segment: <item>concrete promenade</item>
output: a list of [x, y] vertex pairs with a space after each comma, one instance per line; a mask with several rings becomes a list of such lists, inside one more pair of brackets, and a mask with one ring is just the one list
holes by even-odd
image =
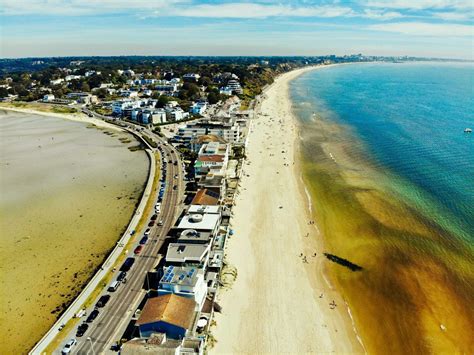
[[[151, 193], [156, 170], [156, 161], [152, 150], [146, 149], [150, 162], [148, 180], [141, 199], [136, 211], [129, 224], [127, 229], [117, 243], [114, 249], [93, 277], [79, 295], [62, 315], [30, 352], [29, 354], [42, 354], [46, 348], [60, 332], [59, 328], [64, 324], [71, 320], [74, 316], [77, 313], [82, 309], [85, 302], [91, 294], [98, 286], [101, 280], [110, 273], [116, 261], [121, 254], [126, 252], [123, 248], [137, 231], [135, 230], [140, 220]], [[130, 132], [140, 139], [142, 138], [134, 132]], [[142, 139], [143, 143], [149, 147], [148, 143]]]

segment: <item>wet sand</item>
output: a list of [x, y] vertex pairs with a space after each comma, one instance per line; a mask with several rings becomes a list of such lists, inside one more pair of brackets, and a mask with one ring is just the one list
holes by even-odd
[[138, 142], [127, 134], [107, 129], [88, 126], [84, 123], [66, 121], [61, 119], [0, 111], [0, 126], [2, 138], [0, 144], [1, 186], [0, 209], [1, 238], [0, 255], [2, 262], [0, 273], [1, 322], [0, 330], [4, 336], [0, 349], [1, 353], [25, 353], [47, 331], [66, 304], [71, 301], [106, 256], [130, 220], [140, 196], [147, 177], [148, 160], [144, 151], [131, 152], [127, 147], [137, 146]]

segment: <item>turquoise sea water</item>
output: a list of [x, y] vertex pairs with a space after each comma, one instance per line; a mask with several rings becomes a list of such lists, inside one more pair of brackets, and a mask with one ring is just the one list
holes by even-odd
[[468, 134], [463, 132], [466, 127], [474, 128], [474, 64], [444, 63], [376, 64], [359, 64], [330, 67], [306, 73], [291, 83], [291, 94], [297, 116], [307, 124], [320, 117], [345, 126], [356, 136], [368, 154], [360, 159], [369, 159], [376, 168], [390, 173], [392, 189], [414, 207], [435, 223], [470, 243], [474, 242], [474, 133]]

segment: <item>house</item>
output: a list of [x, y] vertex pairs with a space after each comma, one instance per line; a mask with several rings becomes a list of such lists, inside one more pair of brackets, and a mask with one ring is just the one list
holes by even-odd
[[59, 79], [50, 80], [50, 85], [58, 85], [64, 82], [64, 79], [62, 78], [57, 78]]
[[45, 102], [50, 102], [54, 100], [55, 98], [56, 97], [52, 94], [46, 94], [45, 96], [44, 94], [42, 101]]
[[203, 145], [210, 142], [215, 142], [226, 143], [226, 142], [223, 138], [216, 135], [211, 135], [207, 134], [209, 135], [202, 135], [193, 137], [190, 142], [191, 147], [192, 151], [198, 153]]
[[178, 241], [179, 243], [194, 244], [209, 244], [211, 243], [213, 239], [213, 235], [209, 232], [201, 232], [191, 229], [186, 229], [188, 230], [184, 230], [179, 234]]
[[133, 90], [120, 90], [119, 92], [120, 96], [130, 98], [136, 97], [138, 96], [138, 92]]
[[216, 192], [203, 188], [205, 189], [199, 189], [196, 194], [191, 203], [191, 204], [196, 205], [218, 205], [220, 196]]
[[220, 95], [221, 94], [224, 94], [230, 96], [233, 94], [233, 90], [230, 87], [226, 86], [225, 87], [221, 87], [219, 90]]
[[229, 145], [227, 144], [216, 142], [210, 142], [202, 145], [198, 153], [198, 158], [196, 159], [194, 167], [196, 176], [199, 177], [211, 171], [214, 173], [224, 173], [227, 166], [229, 154]]
[[189, 117], [189, 114], [181, 109], [181, 107], [172, 107], [168, 106], [166, 107], [165, 108], [167, 121], [179, 121]]
[[196, 337], [186, 337], [180, 340], [168, 338], [165, 333], [152, 333], [149, 338], [135, 338], [123, 344], [120, 351], [120, 355], [134, 355], [159, 354], [182, 355], [203, 355], [204, 351], [204, 340]]
[[65, 81], [68, 81], [77, 80], [81, 78], [81, 75], [68, 75], [65, 77]]
[[178, 86], [176, 82], [162, 80], [158, 82], [158, 83], [155, 87], [156, 90], [162, 93], [173, 93], [178, 91]]
[[97, 96], [82, 92], [77, 92], [75, 93], [71, 93], [67, 94], [67, 98], [70, 99], [76, 100], [79, 103], [89, 104], [98, 102]]
[[197, 183], [199, 189], [206, 189], [212, 191], [220, 196], [224, 196], [226, 189], [226, 180], [225, 175], [208, 173], [207, 175], [201, 176]]
[[240, 83], [236, 80], [232, 79], [227, 82], [227, 88], [231, 89], [231, 91], [236, 93], [237, 94], [241, 94], [243, 93], [243, 89], [241, 87]]
[[168, 247], [165, 259], [167, 265], [180, 266], [191, 266], [202, 269], [207, 267], [208, 262], [209, 258], [210, 248], [210, 244], [206, 244], [188, 243], [179, 242], [177, 243], [170, 243]]
[[[204, 209], [200, 210], [189, 209], [187, 214], [184, 215], [175, 228], [182, 231], [190, 229], [195, 230], [199, 232], [208, 232], [214, 235], [217, 231], [221, 221], [221, 216], [219, 212], [215, 213], [207, 213]], [[197, 207], [203, 207], [202, 205]]]
[[162, 296], [172, 294], [176, 296], [192, 299], [193, 309], [199, 311], [203, 305], [207, 292], [207, 288], [204, 279], [204, 270], [196, 267], [186, 266], [176, 266], [170, 265], [163, 268], [164, 273], [159, 283], [158, 295]]
[[192, 326], [195, 316], [196, 302], [189, 298], [183, 297], [173, 294], [167, 294], [148, 299], [136, 323], [138, 327], [140, 336], [144, 338], [150, 337], [154, 333], [164, 333], [168, 337], [174, 339], [181, 339], [185, 337]]
[[205, 101], [200, 101], [193, 103], [189, 110], [189, 112], [193, 114], [202, 114], [206, 111], [207, 107], [207, 102]]
[[199, 74], [193, 73], [188, 73], [183, 75], [183, 81], [196, 82], [199, 80], [200, 76]]

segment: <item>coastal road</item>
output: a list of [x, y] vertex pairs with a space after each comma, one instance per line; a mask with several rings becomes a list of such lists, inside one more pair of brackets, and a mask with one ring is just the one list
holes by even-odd
[[[170, 160], [178, 164], [167, 163], [166, 185], [161, 210], [156, 222], [163, 220], [163, 226], [155, 226], [151, 228], [151, 233], [148, 241], [140, 255], [136, 256], [132, 252], [143, 235], [143, 231], [137, 231], [135, 242], [129, 251], [129, 256], [135, 256], [136, 262], [127, 274], [127, 282], [121, 284], [115, 292], [109, 292], [105, 290], [100, 295], [110, 294], [111, 298], [105, 307], [99, 309], [99, 315], [93, 322], [89, 324], [89, 328], [81, 338], [76, 337], [77, 326], [70, 332], [65, 341], [56, 351], [60, 352], [66, 341], [75, 337], [79, 342], [73, 349], [71, 353], [76, 354], [96, 354], [109, 352], [112, 345], [120, 339], [136, 309], [146, 292], [143, 288], [146, 278], [146, 273], [154, 268], [158, 262], [158, 252], [163, 243], [169, 229], [173, 226], [181, 211], [184, 192], [184, 176], [179, 154], [172, 146], [150, 131], [144, 130], [146, 134], [158, 142], [163, 150], [161, 159], [166, 162]], [[88, 315], [94, 309], [92, 307], [86, 311]], [[130, 128], [135, 129], [134, 125], [127, 124]], [[176, 184], [177, 188], [173, 189]]]

